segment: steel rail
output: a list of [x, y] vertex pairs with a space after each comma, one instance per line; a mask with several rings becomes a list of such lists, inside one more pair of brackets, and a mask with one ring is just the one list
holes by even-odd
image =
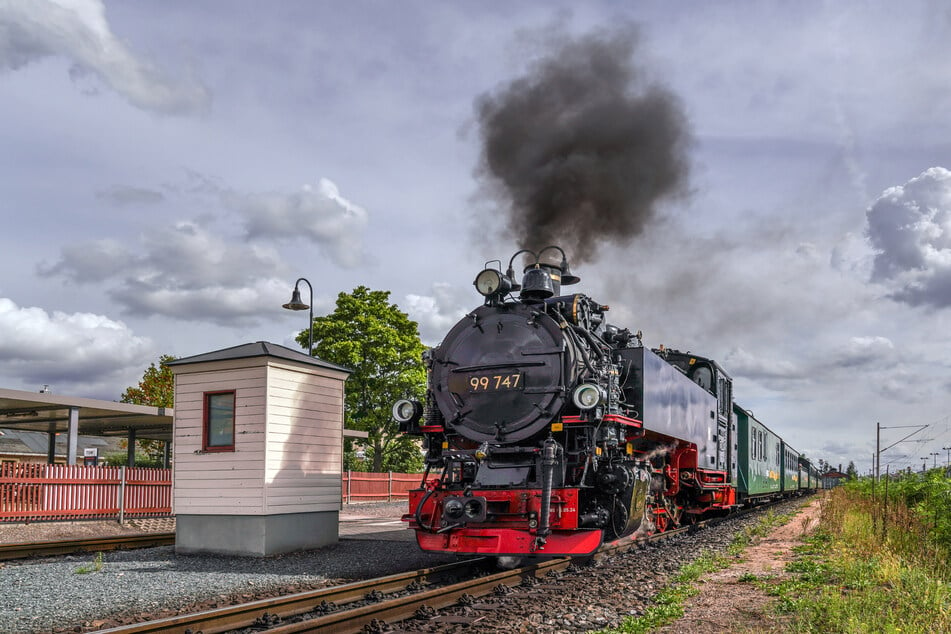
[[[573, 562], [571, 557], [559, 557], [533, 563], [517, 568], [414, 594], [365, 605], [351, 610], [343, 610], [304, 621], [275, 626], [266, 630], [270, 634], [293, 634], [305, 632], [314, 632], [340, 634], [358, 632], [375, 621], [382, 621], [390, 625], [414, 616], [420, 607], [425, 606], [437, 610], [454, 605], [464, 593], [476, 598], [492, 593], [498, 585], [517, 586], [527, 577], [541, 578], [546, 574], [566, 569]], [[626, 551], [642, 543], [661, 540], [692, 530], [692, 526], [688, 526], [635, 539], [628, 537], [606, 544], [592, 556], [598, 558]]]
[[47, 556], [69, 554], [80, 552], [92, 552], [152, 547], [170, 545], [175, 543], [175, 533], [170, 532], [136, 535], [131, 535], [82, 539], [74, 539], [43, 541], [38, 542], [5, 544], [0, 545], [0, 561], [28, 558], [36, 556]]
[[[445, 575], [484, 564], [490, 558], [479, 558], [432, 568], [339, 586], [250, 602], [244, 604], [102, 630], [99, 634], [149, 634], [157, 632], [183, 633], [187, 631], [214, 634], [252, 626], [266, 615], [271, 619], [278, 616], [282, 620], [315, 611], [323, 602], [344, 604], [361, 601], [371, 592], [391, 593], [404, 590], [415, 581], [423, 581], [432, 576]], [[412, 617], [420, 606], [441, 609], [455, 604], [463, 594], [479, 597], [491, 593], [499, 585], [515, 586], [528, 576], [537, 578], [549, 572], [563, 570], [570, 565], [572, 558], [559, 557], [425, 591], [367, 604], [351, 609], [343, 608], [328, 614], [294, 623], [288, 623], [267, 629], [268, 634], [288, 634], [298, 632], [357, 632], [373, 621], [397, 622]], [[689, 530], [694, 527], [685, 527], [651, 535], [641, 539], [624, 538], [605, 545], [596, 555], [600, 557], [623, 551], [648, 541], [660, 540]]]
[[362, 600], [372, 591], [393, 592], [404, 590], [414, 582], [423, 582], [432, 577], [442, 576], [487, 563], [487, 557], [464, 561], [337, 586], [255, 601], [243, 604], [112, 628], [97, 631], [101, 634], [145, 634], [159, 632], [196, 632], [200, 630], [204, 634], [212, 634], [250, 626], [265, 614], [285, 618], [312, 611], [325, 603], [344, 603]]
[[417, 610], [424, 605], [437, 610], [456, 604], [463, 594], [479, 597], [491, 593], [499, 585], [514, 586], [520, 584], [526, 576], [538, 577], [542, 574], [567, 568], [571, 562], [570, 558], [560, 557], [497, 573], [464, 581], [432, 590], [365, 605], [352, 610], [343, 610], [308, 620], [279, 626], [266, 630], [270, 634], [288, 634], [304, 632], [339, 633], [359, 632], [373, 621], [383, 621], [389, 624], [407, 619], [415, 615]]

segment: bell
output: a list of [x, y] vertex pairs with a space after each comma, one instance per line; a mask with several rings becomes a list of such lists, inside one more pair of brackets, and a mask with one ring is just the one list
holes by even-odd
[[522, 289], [520, 295], [521, 299], [538, 300], [544, 300], [554, 295], [554, 288], [552, 280], [548, 272], [536, 265], [534, 268], [529, 269], [524, 273], [522, 281]]
[[560, 267], [561, 269], [561, 285], [564, 286], [576, 284], [580, 281], [580, 277], [574, 275], [570, 272], [570, 268], [567, 259], [563, 256]]

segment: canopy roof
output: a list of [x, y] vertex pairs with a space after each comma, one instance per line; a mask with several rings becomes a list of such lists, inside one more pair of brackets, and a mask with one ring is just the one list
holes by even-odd
[[79, 434], [97, 436], [127, 436], [130, 429], [134, 429], [137, 439], [172, 440], [173, 408], [161, 408], [93, 399], [6, 389], [0, 388], [0, 428], [47, 432], [53, 429], [57, 432], [68, 432], [70, 408], [78, 408]]

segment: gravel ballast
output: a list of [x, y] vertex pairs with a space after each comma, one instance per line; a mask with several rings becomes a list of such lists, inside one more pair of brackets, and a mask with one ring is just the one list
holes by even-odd
[[[103, 552], [101, 569], [96, 570], [97, 553], [53, 558], [8, 562], [0, 569], [0, 631], [13, 633], [63, 631], [81, 631], [114, 624], [116, 618], [127, 619], [146, 613], [159, 617], [177, 614], [198, 603], [214, 602], [222, 606], [279, 590], [295, 592], [443, 564], [457, 560], [452, 556], [422, 553], [407, 530], [405, 540], [345, 539], [334, 545], [311, 551], [264, 558], [211, 555], [175, 554], [173, 546], [126, 551]], [[398, 518], [405, 508], [404, 503], [350, 506], [345, 511], [367, 517]]]
[[[422, 553], [409, 532], [380, 534], [372, 539], [344, 539], [336, 545], [313, 551], [266, 558], [175, 554], [173, 547], [104, 553], [101, 570], [80, 574], [79, 568], [94, 566], [96, 554], [12, 563], [0, 569], [0, 581], [7, 591], [0, 595], [0, 632], [39, 632], [84, 631], [131, 621], [138, 615], [149, 614], [156, 618], [242, 602], [279, 592], [292, 593], [457, 561], [455, 556]], [[476, 627], [478, 631], [554, 633], [581, 632], [617, 625], [627, 616], [641, 613], [679, 567], [703, 553], [724, 552], [736, 532], [759, 521], [756, 515], [729, 520], [720, 525], [653, 544], [592, 566], [582, 565], [543, 584], [549, 588], [541, 593], [523, 591], [489, 601], [498, 604], [494, 610], [474, 613], [470, 608], [452, 608], [447, 612], [482, 617]], [[395, 519], [402, 513], [406, 503], [358, 505], [344, 510], [355, 517]], [[401, 629], [431, 632], [474, 631], [465, 627], [412, 620], [402, 623]], [[801, 500], [783, 503], [776, 512], [788, 512], [802, 504]]]

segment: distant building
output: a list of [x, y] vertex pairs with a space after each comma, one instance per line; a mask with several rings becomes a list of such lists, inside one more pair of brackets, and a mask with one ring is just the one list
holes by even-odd
[[823, 486], [823, 488], [828, 489], [841, 486], [848, 476], [840, 471], [831, 470], [821, 475]]

